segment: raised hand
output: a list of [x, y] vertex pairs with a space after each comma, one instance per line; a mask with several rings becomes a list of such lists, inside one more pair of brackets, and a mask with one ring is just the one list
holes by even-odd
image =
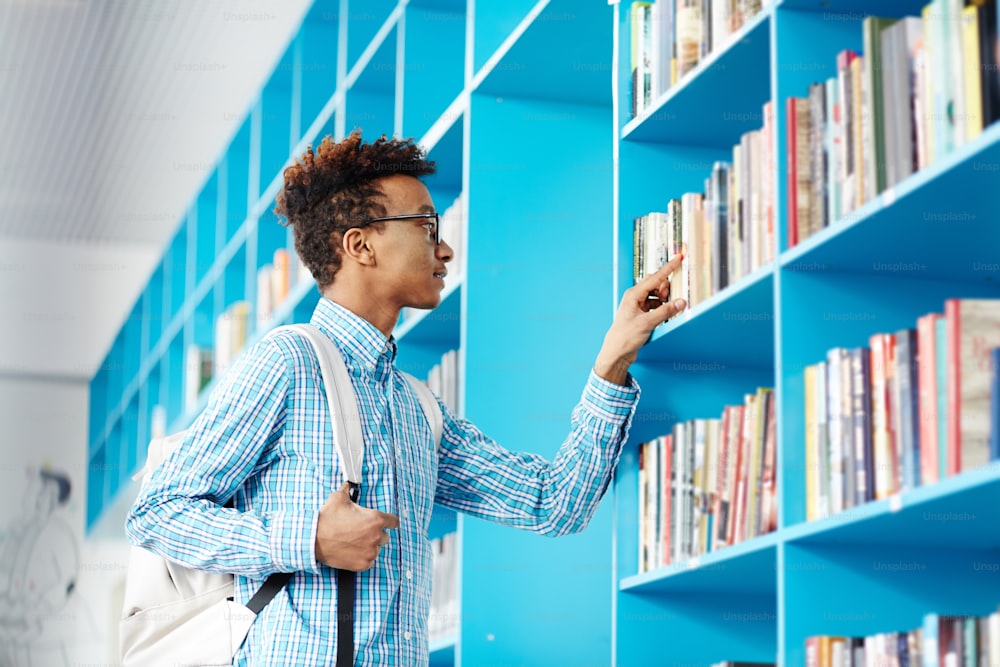
[[679, 253], [657, 271], [645, 277], [634, 286], [625, 291], [614, 320], [605, 337], [594, 368], [598, 375], [616, 384], [625, 384], [629, 368], [637, 357], [639, 348], [648, 341], [654, 329], [684, 309], [688, 304], [681, 298], [668, 301], [670, 290], [669, 277], [681, 264], [684, 258]]

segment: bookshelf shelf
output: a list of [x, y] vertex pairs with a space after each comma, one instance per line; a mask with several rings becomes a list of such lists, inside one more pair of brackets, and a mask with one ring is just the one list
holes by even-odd
[[761, 268], [663, 325], [656, 330], [643, 356], [643, 361], [695, 361], [709, 359], [723, 363], [772, 367], [774, 362], [774, 269], [771, 264]]
[[941, 548], [943, 544], [955, 550], [988, 550], [1000, 548], [1000, 538], [990, 528], [1000, 517], [994, 501], [1000, 491], [1000, 470], [994, 465], [950, 476], [935, 483], [900, 493], [893, 497], [853, 507], [835, 515], [789, 527], [783, 534], [784, 541], [798, 545], [861, 545], [877, 547], [909, 547], [918, 552], [927, 549]]
[[640, 594], [668, 594], [688, 592], [767, 596], [775, 597], [776, 583], [775, 577], [778, 536], [771, 533], [662, 568], [624, 578], [619, 582], [619, 590]]

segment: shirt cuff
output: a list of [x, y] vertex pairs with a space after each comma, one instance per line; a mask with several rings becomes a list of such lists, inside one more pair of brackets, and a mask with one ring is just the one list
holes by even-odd
[[276, 572], [316, 571], [315, 549], [316, 533], [319, 515], [318, 511], [301, 513], [281, 512], [272, 513], [270, 518], [269, 547]]
[[598, 375], [592, 368], [583, 395], [583, 404], [597, 417], [611, 421], [620, 421], [632, 414], [637, 404], [641, 392], [638, 384], [633, 376], [628, 374], [628, 385], [619, 385], [611, 382]]

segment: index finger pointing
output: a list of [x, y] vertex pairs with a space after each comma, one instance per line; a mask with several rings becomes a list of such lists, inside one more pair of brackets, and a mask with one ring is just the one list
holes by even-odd
[[400, 524], [398, 516], [391, 514], [382, 512], [378, 512], [383, 524], [383, 528], [389, 528], [394, 529], [399, 528]]
[[659, 283], [667, 278], [672, 272], [678, 268], [683, 260], [683, 254], [679, 253], [675, 255], [666, 263], [656, 271], [643, 277], [636, 285], [641, 291], [651, 291], [656, 288]]

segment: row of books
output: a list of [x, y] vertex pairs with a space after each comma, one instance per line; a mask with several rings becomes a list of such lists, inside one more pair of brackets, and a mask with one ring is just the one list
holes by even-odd
[[272, 262], [262, 265], [257, 272], [256, 312], [256, 321], [258, 326], [265, 326], [272, 318], [275, 310], [283, 303], [290, 293], [292, 286], [307, 277], [311, 280], [311, 275], [299, 260], [295, 252], [286, 248], [278, 248], [273, 253]]
[[942, 313], [928, 313], [918, 318], [915, 327], [871, 336], [868, 347], [830, 349], [825, 360], [804, 368], [807, 519], [819, 518], [874, 499], [879, 499], [1000, 459], [1000, 417], [991, 417], [1000, 398], [994, 357], [1000, 344], [1000, 299], [947, 299]]
[[774, 259], [774, 206], [771, 139], [774, 127], [773, 106], [768, 102], [763, 105], [763, 127], [743, 134], [739, 144], [733, 145], [733, 162], [714, 162], [702, 193], [687, 193], [667, 201], [666, 212], [652, 212], [634, 219], [633, 240], [633, 279], [637, 281], [658, 269], [675, 254], [683, 252], [687, 259], [672, 278], [673, 296], [685, 298], [692, 307]]
[[745, 395], [743, 404], [726, 406], [720, 418], [696, 419], [675, 424], [671, 432], [639, 445], [639, 572], [644, 572], [692, 558], [776, 529], [776, 487], [775, 404], [771, 388], [760, 388], [754, 393]]
[[453, 635], [458, 631], [457, 564], [457, 533], [450, 533], [441, 537], [430, 540], [432, 553], [432, 581], [430, 611], [428, 622], [428, 635], [431, 642]]
[[447, 407], [457, 414], [459, 410], [459, 383], [458, 350], [448, 350], [441, 358], [440, 363], [434, 365], [429, 371], [426, 383], [433, 393], [438, 396]]
[[196, 406], [202, 391], [214, 377], [222, 377], [242, 350], [252, 330], [250, 304], [246, 301], [241, 300], [233, 303], [221, 314], [217, 317], [214, 326], [214, 343], [212, 348], [196, 344], [189, 344], [185, 350], [184, 389], [184, 410], [190, 410]]
[[891, 18], [868, 16], [862, 22], [862, 54], [847, 48], [836, 54], [836, 76], [810, 85], [807, 96], [786, 98], [787, 125], [788, 237], [791, 246], [840, 219], [889, 188], [976, 137], [1000, 115], [1000, 78], [996, 48], [998, 30], [996, 0], [981, 0], [964, 6], [963, 0], [936, 0], [924, 6], [920, 17]]
[[863, 637], [829, 636], [810, 636], [806, 642], [806, 667], [849, 667], [873, 665], [884, 665], [898, 667], [957, 667], [961, 665], [1000, 665], [1000, 611], [984, 616], [949, 616], [931, 613], [924, 616], [922, 627], [906, 631], [882, 633]]
[[632, 77], [632, 117], [641, 116], [657, 98], [693, 70], [712, 53], [725, 47], [744, 23], [758, 13], [770, 0], [660, 0], [654, 2], [637, 1], [630, 4], [630, 70]]

